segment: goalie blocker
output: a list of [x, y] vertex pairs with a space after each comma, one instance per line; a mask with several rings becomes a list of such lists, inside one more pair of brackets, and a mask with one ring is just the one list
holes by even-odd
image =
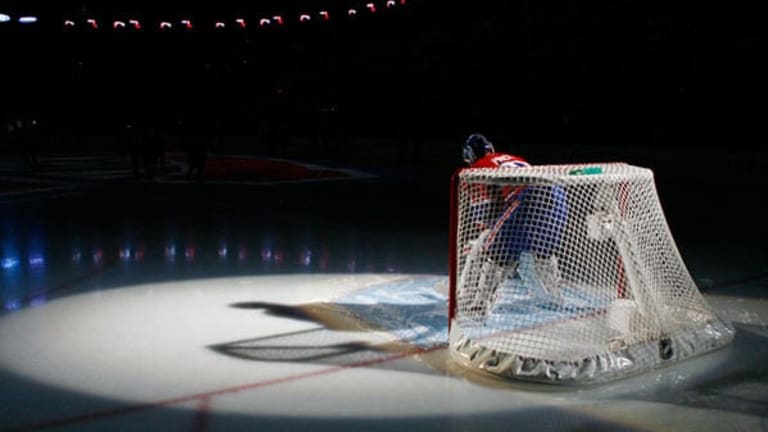
[[[622, 163], [579, 165], [544, 165], [510, 170], [475, 168], [458, 170], [452, 181], [449, 328], [449, 347], [453, 360], [469, 368], [521, 380], [563, 384], [600, 383], [636, 374], [723, 347], [734, 339], [734, 326], [719, 317], [702, 296], [685, 265], [664, 217], [651, 170]], [[478, 209], [471, 196], [479, 188], [507, 191], [499, 196], [515, 199], [496, 199]], [[509, 228], [494, 231], [494, 222], [503, 218], [514, 221]]]

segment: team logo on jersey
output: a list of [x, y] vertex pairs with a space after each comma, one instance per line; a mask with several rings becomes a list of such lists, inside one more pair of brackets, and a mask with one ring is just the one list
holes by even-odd
[[496, 157], [491, 160], [500, 167], [509, 168], [516, 168], [529, 167], [530, 165], [524, 160], [515, 157], [510, 155], [501, 155]]

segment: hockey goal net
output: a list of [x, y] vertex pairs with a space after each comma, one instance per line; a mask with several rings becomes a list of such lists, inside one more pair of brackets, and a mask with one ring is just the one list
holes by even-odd
[[450, 314], [449, 344], [452, 358], [466, 367], [521, 380], [569, 384], [604, 382], [649, 370], [719, 348], [733, 340], [733, 325], [718, 317], [697, 288], [677, 248], [662, 209], [651, 170], [623, 163], [603, 163], [584, 165], [551, 165], [512, 169], [462, 169], [453, 176], [451, 201]]

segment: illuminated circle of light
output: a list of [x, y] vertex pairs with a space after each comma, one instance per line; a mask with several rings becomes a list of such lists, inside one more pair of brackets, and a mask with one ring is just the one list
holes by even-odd
[[272, 22], [267, 18], [261, 18], [259, 21], [259, 25], [263, 27], [268, 25]]
[[[123, 405], [61, 419], [65, 425], [89, 429], [105, 419], [130, 420], [122, 415], [168, 407], [198, 411], [204, 402], [207, 414], [230, 413], [280, 418], [288, 424], [293, 418], [300, 424], [340, 418], [396, 420], [403, 430], [419, 430], [433, 418], [461, 422], [489, 418], [504, 426], [540, 421], [543, 412], [555, 414], [559, 425], [584, 425], [592, 416], [603, 426], [631, 425], [633, 429], [654, 430], [660, 425], [687, 425], [677, 430], [694, 431], [704, 423], [711, 430], [745, 429], [760, 422], [761, 416], [716, 409], [692, 409], [686, 404], [647, 400], [647, 394], [678, 389], [704, 377], [708, 381], [729, 362], [729, 353], [710, 356], [707, 362], [689, 362], [679, 367], [667, 368], [608, 387], [580, 388], [572, 392], [533, 391], [526, 387], [472, 384], [471, 380], [435, 372], [418, 361], [422, 351], [395, 351], [392, 346], [402, 341], [396, 335], [328, 321], [323, 323], [264, 312], [272, 304], [289, 310], [314, 304], [348, 306], [371, 316], [382, 308], [395, 313], [393, 324], [410, 323], [424, 305], [437, 304], [429, 291], [408, 289], [411, 283], [427, 289], [436, 277], [395, 274], [326, 274], [219, 278], [126, 286], [51, 300], [33, 300], [37, 307], [25, 308], [15, 299], [5, 301], [5, 308], [16, 312], [0, 317], [0, 369], [79, 397], [89, 394], [127, 402]], [[731, 311], [760, 310], [752, 325], [759, 325], [766, 312], [764, 304], [733, 298]], [[54, 419], [63, 412], [38, 405], [35, 414]], [[338, 347], [359, 347], [359, 356], [345, 359]], [[319, 395], [297, 402], [296, 396], [304, 394]], [[226, 348], [245, 356], [225, 356]], [[436, 310], [436, 319], [448, 318]], [[696, 422], [688, 423], [695, 412]]]
[[302, 22], [308, 22], [311, 20], [311, 16], [308, 14], [300, 14], [299, 17], [299, 21]]
[[[365, 287], [403, 283], [413, 279], [417, 284], [430, 282], [434, 277], [415, 277], [411, 275], [347, 274], [303, 275], [216, 278], [193, 281], [142, 284], [77, 295], [46, 302], [34, 308], [23, 309], [19, 303], [5, 305], [16, 312], [0, 320], [0, 340], [5, 348], [0, 353], [0, 366], [7, 370], [77, 392], [131, 401], [151, 402], [198, 394], [201, 388], [210, 390], [244, 387], [216, 399], [216, 409], [225, 412], [316, 417], [334, 416], [334, 408], [343, 403], [349, 415], [365, 417], [373, 415], [390, 417], [440, 415], [444, 413], [445, 403], [414, 393], [409, 398], [401, 394], [403, 382], [429, 389], [442, 388], [446, 379], [440, 374], [414, 374], [411, 370], [394, 368], [385, 372], [375, 367], [352, 367], [319, 361], [235, 361], [225, 355], [215, 355], [205, 348], [269, 334], [267, 343], [287, 333], [305, 332], [309, 335], [305, 342], [326, 350], [326, 345], [353, 343], [376, 346], [398, 339], [394, 335], [350, 329], [324, 329], [315, 322], [298, 320], [292, 322], [256, 310], [234, 309], [231, 304], [252, 302], [256, 297], [279, 304], [289, 290], [292, 303], [311, 304], [319, 298], [333, 299], [350, 295]], [[336, 389], [297, 410], [288, 400], [294, 397], [295, 386], [300, 384]], [[501, 404], [467, 404], [468, 412], [509, 409]], [[287, 378], [286, 385], [269, 385], [269, 399], [261, 400], [263, 384], [281, 377]], [[371, 354], [385, 363], [389, 355], [402, 362], [413, 355]], [[26, 331], [45, 315], [46, 331]], [[367, 396], [361, 397], [359, 383], [361, 379], [367, 384]], [[73, 330], [66, 344], [52, 343]], [[384, 398], [396, 402], [387, 406], [371, 402]], [[470, 387], [462, 379], [452, 383], [461, 388]], [[34, 352], [41, 362], [24, 361]], [[187, 408], [187, 404], [179, 403], [178, 408]], [[328, 371], [317, 375], [311, 371]], [[300, 379], [309, 372], [308, 379]]]
[[10, 16], [6, 14], [0, 13], [0, 23], [10, 22], [11, 21], [11, 17]]
[[167, 30], [172, 28], [172, 24], [170, 22], [164, 21], [160, 23], [159, 26], [161, 30]]

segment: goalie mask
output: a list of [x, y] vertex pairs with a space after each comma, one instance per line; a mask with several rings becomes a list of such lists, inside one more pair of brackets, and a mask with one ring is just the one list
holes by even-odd
[[487, 154], [496, 152], [491, 142], [482, 134], [475, 133], [470, 135], [464, 143], [462, 153], [462, 157], [465, 162], [470, 165]]

